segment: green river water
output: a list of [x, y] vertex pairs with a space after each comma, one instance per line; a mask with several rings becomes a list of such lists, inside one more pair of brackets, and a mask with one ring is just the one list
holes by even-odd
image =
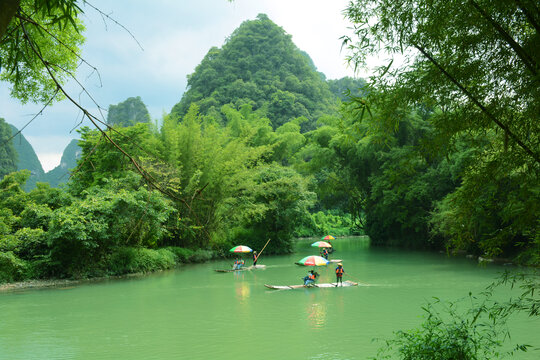
[[[0, 359], [268, 359], [364, 359], [376, 356], [380, 343], [371, 341], [375, 338], [389, 338], [395, 330], [416, 328], [422, 321], [422, 305], [433, 296], [452, 301], [467, 296], [469, 291], [480, 292], [505, 268], [496, 265], [478, 266], [474, 259], [450, 258], [443, 254], [371, 248], [366, 238], [346, 238], [333, 241], [336, 251], [331, 257], [342, 259], [348, 279], [361, 281], [359, 287], [316, 289], [272, 290], [265, 288], [264, 284], [286, 285], [299, 284], [307, 269], [293, 264], [306, 255], [316, 254], [319, 250], [309, 246], [313, 240], [302, 240], [297, 243], [295, 254], [284, 256], [261, 256], [259, 263], [267, 265], [267, 269], [229, 273], [218, 273], [212, 270], [230, 267], [232, 260], [185, 266], [176, 270], [134, 278], [86, 283], [72, 287], [0, 293]], [[540, 346], [540, 325], [537, 319], [522, 317], [511, 322], [512, 343], [527, 343]], [[320, 283], [334, 281], [334, 265], [316, 269], [321, 275]], [[515, 359], [539, 359], [540, 350], [515, 355]]]

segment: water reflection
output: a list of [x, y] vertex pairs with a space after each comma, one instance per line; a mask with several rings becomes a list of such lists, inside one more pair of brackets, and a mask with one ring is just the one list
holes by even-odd
[[[316, 302], [307, 304], [307, 310], [306, 308], [307, 318], [308, 322], [311, 329], [321, 329], [325, 326], [327, 318], [327, 305], [324, 303], [314, 303]], [[314, 299], [314, 296], [311, 297]]]
[[251, 287], [245, 282], [243, 281], [237, 281], [235, 285], [235, 291], [237, 299], [242, 303], [244, 303], [250, 296]]

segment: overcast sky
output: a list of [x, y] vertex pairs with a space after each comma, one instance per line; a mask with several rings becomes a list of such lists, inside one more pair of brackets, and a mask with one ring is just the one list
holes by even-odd
[[[84, 7], [83, 20], [87, 28], [85, 35], [87, 39], [83, 47], [83, 57], [99, 70], [100, 78], [86, 66], [81, 66], [77, 75], [100, 106], [107, 109], [110, 104], [116, 104], [130, 97], [140, 96], [146, 105], [153, 119], [159, 119], [179, 101], [186, 87], [186, 76], [192, 72], [212, 46], [222, 47], [225, 40], [243, 21], [255, 19], [259, 13], [264, 13], [291, 36], [294, 43], [310, 55], [318, 69], [331, 79], [354, 75], [353, 70], [347, 66], [345, 59], [346, 53], [341, 51], [341, 36], [350, 33], [350, 24], [344, 19], [343, 12], [349, 0], [236, 0], [231, 3], [225, 0], [92, 0], [89, 2], [111, 16], [129, 30], [137, 41], [126, 31], [109, 21], [105, 21], [92, 8]], [[71, 104], [65, 101], [50, 107], [22, 132], [34, 148], [45, 170], [50, 170], [59, 164], [61, 155], [70, 140], [78, 137], [75, 128], [80, 125], [81, 113]], [[8, 85], [0, 82], [0, 117], [19, 128], [23, 127], [41, 107], [33, 104], [22, 105], [9, 97]], [[82, 97], [81, 101], [90, 108], [94, 108], [89, 100]], [[76, 98], [80, 92], [73, 86], [69, 86]], [[82, 125], [92, 126], [86, 119]]]

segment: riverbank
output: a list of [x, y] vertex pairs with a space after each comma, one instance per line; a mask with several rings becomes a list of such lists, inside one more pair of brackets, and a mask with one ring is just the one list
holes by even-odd
[[121, 248], [101, 262], [88, 269], [84, 269], [74, 276], [68, 273], [62, 278], [36, 278], [35, 274], [40, 272], [33, 271], [32, 263], [19, 260], [15, 265], [10, 267], [11, 263], [0, 265], [0, 292], [43, 288], [72, 286], [83, 283], [143, 276], [141, 275], [177, 268], [190, 263], [199, 263], [208, 261], [219, 257], [217, 252], [203, 249], [194, 250], [177, 247], [170, 247], [158, 249], [132, 248]]
[[21, 290], [37, 288], [44, 288], [64, 286], [69, 286], [79, 284], [82, 280], [30, 280], [12, 283], [6, 283], [0, 285], [0, 292]]
[[[69, 287], [86, 283], [91, 283], [111, 280], [115, 280], [136, 277], [141, 277], [149, 273], [137, 272], [139, 273], [133, 273], [116, 276], [109, 276], [89, 278], [79, 279], [34, 279], [17, 282], [0, 284], [0, 292], [6, 292], [23, 290], [49, 288], [57, 288]], [[163, 270], [158, 270], [151, 272], [153, 273], [158, 272]]]

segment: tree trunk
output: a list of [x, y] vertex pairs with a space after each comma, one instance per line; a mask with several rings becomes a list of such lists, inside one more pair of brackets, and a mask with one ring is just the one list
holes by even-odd
[[0, 0], [0, 43], [4, 36], [8, 26], [11, 20], [15, 14], [20, 5], [20, 0]]

